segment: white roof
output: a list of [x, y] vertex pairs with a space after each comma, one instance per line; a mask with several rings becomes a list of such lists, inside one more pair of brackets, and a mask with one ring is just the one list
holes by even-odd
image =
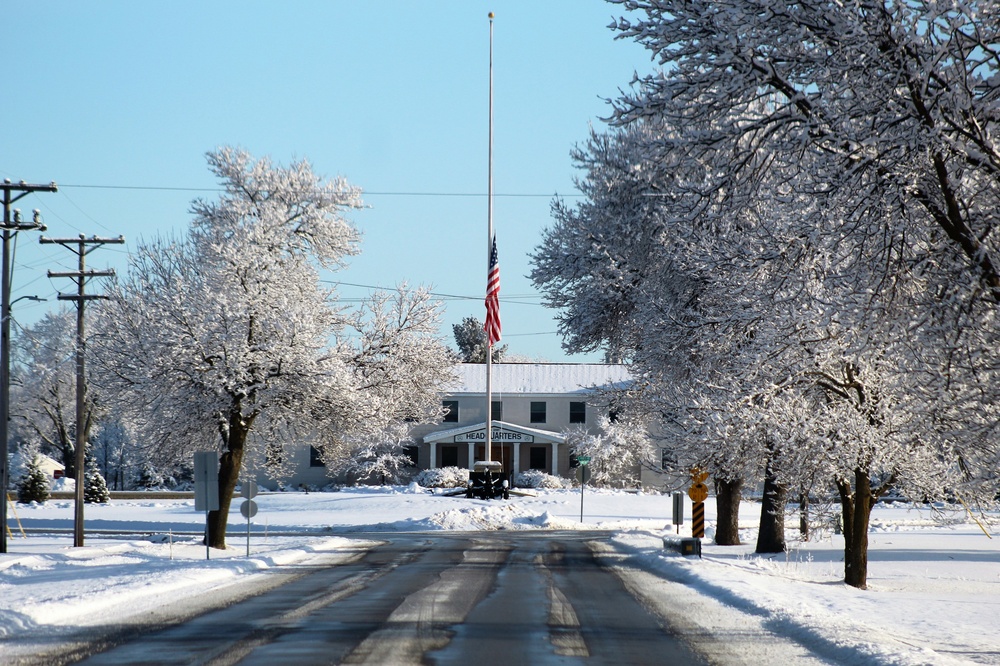
[[[492, 368], [492, 393], [498, 397], [503, 394], [523, 394], [546, 395], [585, 394], [598, 387], [607, 388], [622, 388], [631, 382], [631, 376], [625, 365], [611, 364], [510, 363], [493, 363]], [[461, 363], [457, 366], [456, 371], [458, 378], [457, 383], [447, 393], [451, 395], [466, 394], [486, 394], [486, 364]]]

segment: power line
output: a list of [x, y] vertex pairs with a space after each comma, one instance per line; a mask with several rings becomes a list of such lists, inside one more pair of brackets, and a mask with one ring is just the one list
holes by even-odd
[[[541, 297], [537, 294], [514, 294], [501, 297], [500, 301], [511, 304], [536, 305], [543, 305], [540, 303], [534, 303], [526, 302], [522, 299], [536, 299]], [[362, 288], [378, 291], [396, 291], [396, 289], [379, 286], [335, 280], [320, 280], [322, 283]], [[446, 294], [438, 292], [427, 292], [429, 295], [446, 300], [463, 300], [482, 301], [485, 297], [481, 295], [474, 296], [464, 295]]]
[[[60, 184], [61, 188], [98, 189], [140, 191], [209, 192], [225, 192], [224, 188], [216, 187], [155, 186], [138, 185], [140, 186], [104, 184]], [[361, 193], [365, 196], [431, 197], [476, 198], [486, 198], [489, 194], [476, 192], [418, 191], [371, 191], [362, 189]], [[494, 197], [521, 198], [583, 197], [580, 193], [564, 195], [556, 193], [514, 193], [494, 193]]]
[[558, 335], [558, 331], [547, 331], [543, 332], [523, 333], [505, 333], [502, 335], [506, 338], [513, 337], [532, 337], [537, 336]]

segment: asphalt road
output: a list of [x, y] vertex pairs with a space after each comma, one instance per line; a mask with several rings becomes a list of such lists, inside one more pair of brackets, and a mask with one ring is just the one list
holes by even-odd
[[670, 621], [645, 608], [593, 554], [588, 542], [603, 538], [589, 533], [492, 532], [439, 535], [351, 535], [367, 538], [385, 538], [379, 546], [359, 552], [351, 562], [334, 566], [310, 566], [283, 573], [281, 582], [260, 593], [174, 624], [160, 620], [159, 626], [108, 633], [100, 642], [82, 646], [75, 652], [78, 663], [95, 665], [152, 664], [258, 665], [361, 664], [460, 664], [467, 666], [538, 664], [696, 664], [705, 663], [669, 630]]

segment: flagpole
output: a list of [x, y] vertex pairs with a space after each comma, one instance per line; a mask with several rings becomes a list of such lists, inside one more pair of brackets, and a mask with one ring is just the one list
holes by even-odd
[[[490, 265], [493, 249], [493, 107], [493, 25], [494, 13], [489, 11], [489, 107], [488, 130], [488, 193], [487, 286], [490, 278]], [[489, 331], [487, 333], [486, 368], [486, 421], [485, 444], [485, 458], [487, 462], [491, 461], [492, 437], [492, 344]]]

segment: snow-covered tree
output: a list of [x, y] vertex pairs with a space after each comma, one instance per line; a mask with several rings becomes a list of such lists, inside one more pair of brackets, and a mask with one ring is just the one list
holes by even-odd
[[407, 452], [407, 447], [415, 443], [409, 435], [411, 423], [405, 421], [390, 424], [385, 431], [364, 437], [357, 441], [346, 443], [345, 451], [332, 462], [330, 474], [347, 474], [359, 480], [383, 484], [387, 483], [398, 484], [404, 480], [408, 470], [415, 470], [415, 463]]
[[[465, 317], [460, 324], [453, 325], [454, 338], [462, 361], [468, 363], [485, 363], [487, 359], [486, 355], [488, 346], [486, 333], [482, 322], [474, 317]], [[507, 351], [508, 345], [493, 345], [491, 362], [497, 363], [502, 361]]]
[[438, 310], [423, 290], [379, 294], [353, 313], [336, 303], [336, 293], [322, 283], [320, 270], [336, 270], [358, 249], [359, 234], [345, 217], [346, 210], [361, 207], [360, 192], [342, 179], [322, 181], [305, 161], [283, 168], [239, 150], [224, 148], [208, 154], [209, 167], [222, 183], [223, 193], [217, 201], [194, 201], [192, 228], [180, 238], [157, 238], [141, 244], [130, 258], [129, 274], [113, 284], [92, 344], [108, 390], [120, 404], [134, 407], [130, 416], [143, 438], [180, 461], [216, 442], [220, 451], [220, 510], [209, 515], [209, 545], [222, 549], [231, 499], [247, 454], [269, 448], [277, 462], [287, 437], [318, 433], [327, 440], [318, 447], [336, 449], [336, 442], [379, 431], [394, 420], [434, 418], [440, 410], [438, 390], [450, 377], [450, 359], [446, 346], [437, 338]]
[[[11, 411], [12, 423], [17, 429], [41, 438], [42, 451], [60, 460], [64, 466], [68, 478], [76, 478], [75, 467], [76, 463], [75, 448], [76, 415], [75, 316], [68, 310], [63, 309], [47, 314], [35, 324], [22, 330], [12, 347], [11, 381], [12, 387]], [[95, 406], [93, 392], [88, 390], [85, 408], [85, 435], [89, 436], [99, 414]]]
[[719, 419], [728, 410], [712, 406], [730, 398], [733, 389], [727, 347], [745, 345], [745, 331], [757, 315], [746, 304], [757, 301], [752, 294], [741, 298], [727, 289], [733, 280], [732, 267], [714, 247], [733, 225], [732, 219], [704, 216], [713, 207], [714, 188], [703, 185], [706, 175], [701, 167], [685, 167], [673, 130], [650, 119], [604, 134], [593, 131], [587, 144], [572, 153], [584, 175], [577, 183], [585, 198], [572, 207], [557, 201], [553, 208], [555, 222], [534, 255], [532, 279], [544, 293], [548, 305], [561, 308], [560, 327], [567, 349], [592, 351], [603, 349], [610, 359], [631, 359], [636, 383], [628, 399], [632, 410], [647, 412], [674, 452], [676, 471], [684, 476], [692, 466], [710, 470], [719, 483], [720, 515], [731, 516], [717, 532], [720, 543], [738, 543], [738, 510], [742, 480], [763, 467], [759, 457], [749, 457], [746, 443], [756, 441], [755, 436], [734, 434], [732, 426], [721, 427]]
[[126, 426], [120, 419], [106, 418], [100, 424], [90, 443], [91, 452], [102, 475], [114, 490], [124, 490], [129, 480], [136, 475], [139, 462], [143, 456]]
[[591, 479], [593, 483], [599, 485], [619, 484], [636, 485], [640, 482], [639, 474], [643, 466], [649, 467], [656, 456], [644, 422], [625, 420], [612, 421], [607, 417], [601, 416], [597, 423], [598, 431], [593, 433], [584, 428], [571, 428], [565, 432], [567, 445], [574, 456], [590, 456]]
[[[616, 21], [621, 37], [633, 37], [649, 47], [662, 68], [617, 101], [613, 121], [621, 130], [594, 137], [577, 158], [589, 176], [580, 183], [588, 199], [574, 208], [555, 206], [557, 223], [537, 253], [535, 279], [553, 305], [564, 308], [563, 333], [572, 348], [600, 348], [633, 361], [634, 372], [648, 383], [649, 412], [661, 415], [682, 438], [679, 459], [694, 463], [706, 457], [715, 473], [731, 479], [748, 473], [769, 478], [776, 492], [825, 479], [839, 490], [846, 522], [845, 581], [865, 587], [868, 516], [874, 499], [894, 485], [912, 493], [957, 488], [971, 496], [996, 492], [995, 460], [997, 344], [996, 216], [998, 191], [992, 135], [995, 125], [997, 25], [986, 20], [995, 3], [895, 3], [873, 6], [731, 1], [691, 2], [622, 0], [618, 4], [645, 16]], [[711, 452], [710, 439], [725, 444]]]
[[750, 1], [610, 0], [644, 16], [636, 20], [621, 19], [616, 23], [621, 37], [633, 37], [651, 51], [664, 73], [643, 78], [633, 94], [623, 96], [617, 104], [617, 121], [668, 116], [676, 127], [691, 119], [700, 129], [711, 119], [713, 131], [700, 145], [717, 153], [720, 141], [725, 141], [734, 182], [747, 183], [759, 163], [747, 158], [767, 143], [769, 154], [796, 161], [807, 149], [826, 163], [808, 168], [820, 195], [833, 191], [864, 208], [866, 199], [878, 206], [886, 196], [912, 217], [905, 222], [932, 225], [947, 237], [934, 249], [962, 257], [992, 302], [1000, 300], [995, 238], [989, 233], [1000, 188], [1000, 149], [993, 141], [998, 83], [1000, 27], [992, 18], [998, 4], [992, 0], [958, 3], [942, 0], [875, 4], [804, 2], [791, 6], [778, 0]]

